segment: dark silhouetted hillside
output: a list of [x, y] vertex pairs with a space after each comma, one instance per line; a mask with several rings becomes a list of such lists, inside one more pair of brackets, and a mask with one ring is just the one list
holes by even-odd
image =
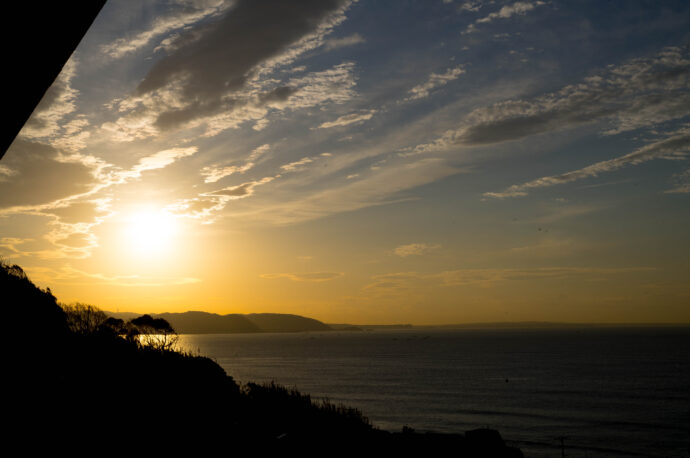
[[397, 456], [445, 456], [449, 449], [457, 457], [520, 457], [520, 451], [505, 446], [497, 434], [443, 435], [414, 433], [410, 428], [399, 434], [375, 429], [359, 410], [311, 399], [309, 395], [274, 384], [240, 386], [217, 364], [208, 358], [172, 350], [176, 335], [166, 319], [147, 315], [124, 319], [109, 316], [92, 306], [80, 304], [60, 307], [50, 291], [37, 288], [26, 276], [21, 268], [0, 263], [0, 296], [6, 315], [5, 329], [9, 329], [3, 377], [6, 383], [2, 414], [8, 421], [3, 432], [5, 450], [17, 456], [66, 456], [113, 457], [270, 455], [331, 456]]

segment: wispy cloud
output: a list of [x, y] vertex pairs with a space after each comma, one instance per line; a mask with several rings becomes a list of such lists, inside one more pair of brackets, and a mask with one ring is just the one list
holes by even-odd
[[343, 47], [359, 44], [367, 42], [359, 33], [355, 33], [345, 37], [339, 38], [335, 38], [329, 39], [325, 41], [324, 48], [329, 51]]
[[271, 145], [265, 144], [254, 149], [247, 157], [245, 162], [239, 165], [232, 165], [220, 166], [216, 165], [204, 167], [201, 171], [201, 175], [205, 177], [204, 182], [207, 183], [214, 183], [225, 177], [238, 173], [242, 174], [250, 170], [255, 166], [255, 162], [269, 151]]
[[641, 128], [649, 128], [665, 122], [682, 118], [690, 115], [690, 94], [686, 89], [690, 83], [690, 48], [669, 47], [650, 58], [637, 58], [616, 66], [610, 66], [605, 70], [586, 78], [582, 82], [566, 86], [557, 91], [525, 100], [510, 100], [475, 109], [463, 118], [458, 129], [451, 129], [431, 142], [418, 145], [406, 154], [421, 154], [455, 149], [459, 146], [473, 147], [520, 140], [532, 136], [597, 122], [606, 123], [602, 133], [609, 135]]
[[55, 136], [60, 130], [60, 124], [65, 118], [76, 110], [76, 99], [79, 94], [77, 90], [72, 87], [72, 81], [76, 75], [77, 63], [76, 59], [69, 59], [54, 82], [44, 95], [31, 117], [24, 126], [19, 135], [26, 139], [38, 139]]
[[498, 283], [513, 281], [526, 281], [567, 278], [599, 278], [603, 276], [625, 275], [637, 272], [648, 272], [657, 270], [651, 267], [569, 267], [548, 266], [537, 268], [467, 268], [428, 273], [424, 273], [413, 271], [382, 274], [371, 277], [371, 282], [364, 287], [365, 290], [384, 292], [400, 292], [427, 287], [436, 288], [440, 286], [451, 287], [473, 287], [486, 288], [494, 286]]
[[340, 127], [355, 124], [359, 124], [371, 119], [378, 110], [373, 109], [364, 112], [358, 113], [353, 113], [346, 115], [341, 116], [335, 120], [322, 123], [318, 128], [325, 128]]
[[[500, 10], [493, 12], [486, 16], [478, 19], [466, 29], [465, 33], [470, 33], [476, 31], [477, 24], [484, 24], [492, 22], [499, 19], [507, 19], [516, 15], [524, 15], [528, 12], [538, 7], [546, 4], [546, 2], [537, 0], [533, 2], [525, 1], [519, 1], [508, 5], [504, 5]], [[467, 5], [467, 10], [474, 11], [478, 11], [480, 4], [473, 2], [468, 2], [464, 5]]]
[[256, 187], [257, 187], [272, 181], [277, 177], [270, 176], [257, 180], [243, 183], [239, 185], [227, 187], [222, 189], [203, 194], [203, 196], [210, 197], [219, 197], [225, 200], [233, 200], [245, 198], [251, 196], [254, 192]]
[[394, 253], [398, 256], [402, 257], [415, 256], [421, 256], [441, 247], [437, 244], [415, 243], [411, 243], [413, 244], [402, 245], [395, 248]]
[[671, 194], [685, 194], [690, 193], [690, 169], [688, 169], [683, 172], [674, 176], [674, 187], [664, 192]]
[[139, 160], [137, 164], [133, 167], [132, 172], [139, 174], [145, 171], [163, 168], [173, 163], [178, 159], [190, 156], [194, 154], [198, 151], [198, 147], [188, 147], [184, 148], [174, 148], [161, 151], [149, 156], [147, 156]]
[[[465, 11], [476, 12], [480, 10], [487, 3], [491, 3], [484, 0], [470, 0], [468, 1], [464, 1], [459, 4], [457, 8], [459, 12]], [[446, 3], [453, 3], [453, 0], [442, 0]]]
[[484, 193], [485, 196], [499, 198], [525, 196], [532, 189], [554, 186], [592, 177], [596, 177], [601, 174], [614, 171], [630, 165], [637, 165], [655, 159], [665, 159], [676, 160], [685, 158], [690, 152], [690, 127], [685, 127], [669, 134], [666, 138], [653, 142], [625, 155], [608, 160], [595, 163], [586, 167], [561, 174], [543, 177], [524, 183], [511, 186], [501, 192], [490, 192]]
[[[463, 170], [449, 165], [444, 161], [433, 157], [411, 162], [393, 162], [387, 166], [371, 169], [365, 175], [339, 180], [330, 184], [330, 186], [313, 189], [306, 193], [290, 193], [290, 198], [265, 202], [262, 206], [244, 210], [236, 215], [244, 220], [258, 220], [280, 225], [291, 224], [323, 217], [332, 214], [400, 201], [396, 194], [408, 189], [437, 180], [442, 177], [463, 172]], [[303, 180], [299, 180], [299, 185], [304, 186]], [[287, 187], [289, 182], [282, 185]]]
[[17, 174], [17, 171], [7, 166], [0, 164], [0, 182], [5, 181], [10, 177]]
[[464, 67], [460, 65], [456, 67], [448, 69], [443, 73], [440, 74], [432, 73], [427, 81], [420, 85], [413, 87], [409, 92], [410, 95], [404, 101], [418, 100], [429, 96], [431, 92], [439, 87], [443, 86], [456, 79], [462, 74], [465, 73]]
[[[225, 0], [211, 0], [195, 3], [189, 2], [176, 8], [174, 4], [169, 7], [176, 11], [164, 17], [156, 18], [150, 28], [139, 33], [132, 37], [120, 38], [110, 43], [101, 46], [102, 52], [114, 59], [119, 59], [144, 47], [158, 37], [193, 24], [203, 19], [224, 11], [232, 3]], [[160, 47], [169, 47], [174, 40], [167, 38]], [[180, 35], [174, 35], [176, 39]]]
[[305, 157], [301, 159], [281, 166], [281, 169], [284, 171], [292, 172], [300, 169], [304, 166], [315, 161], [311, 158], [309, 157]]
[[201, 282], [201, 279], [193, 277], [152, 276], [132, 275], [110, 275], [89, 272], [75, 268], [69, 265], [66, 265], [58, 269], [44, 268], [34, 268], [28, 269], [33, 279], [41, 280], [43, 278], [48, 278], [52, 281], [56, 281], [62, 284], [80, 285], [85, 284], [91, 285], [96, 284], [100, 284], [124, 287], [154, 287], [180, 285], [192, 284]]
[[[277, 0], [270, 0], [259, 3], [248, 0], [239, 0], [216, 21], [196, 26], [181, 34], [170, 46], [170, 53], [154, 64], [139, 85], [134, 95], [116, 104], [120, 112], [128, 112], [116, 121], [102, 124], [105, 129], [113, 133], [114, 138], [126, 141], [153, 136], [162, 130], [183, 126], [193, 126], [203, 121], [208, 124], [207, 135], [215, 135], [221, 131], [249, 121], [259, 122], [259, 129], [265, 125], [264, 117], [269, 109], [285, 109], [287, 99], [292, 99], [291, 107], [313, 106], [326, 100], [336, 101], [342, 94], [332, 80], [348, 70], [342, 65], [328, 71], [297, 78], [281, 85], [274, 80], [265, 80], [262, 76], [292, 62], [300, 55], [323, 44], [326, 35], [345, 19], [344, 14], [351, 2], [347, 0], [328, 0], [287, 5]], [[329, 86], [319, 88], [319, 83], [330, 76]]]
[[292, 78], [287, 81], [280, 81], [272, 79], [254, 81], [252, 86], [238, 88], [231, 94], [219, 95], [206, 101], [189, 101], [184, 93], [186, 86], [178, 81], [148, 93], [135, 95], [114, 104], [119, 116], [116, 120], [103, 123], [101, 128], [112, 135], [112, 140], [126, 142], [149, 138], [174, 129], [206, 127], [202, 136], [209, 137], [217, 135], [225, 130], [238, 128], [245, 123], [254, 123], [255, 130], [263, 130], [268, 124], [267, 115], [272, 112], [294, 110], [333, 103], [340, 104], [350, 100], [355, 94], [354, 63], [344, 62], [328, 69]]
[[260, 277], [266, 279], [274, 279], [283, 278], [298, 282], [323, 282], [332, 280], [341, 277], [345, 274], [341, 272], [310, 272], [308, 273], [275, 273], [261, 274]]

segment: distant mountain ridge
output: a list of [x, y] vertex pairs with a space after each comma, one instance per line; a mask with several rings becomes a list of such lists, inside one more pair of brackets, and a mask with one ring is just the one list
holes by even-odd
[[[162, 318], [169, 322], [176, 331], [181, 334], [208, 334], [281, 332], [332, 331], [331, 327], [316, 319], [290, 314], [268, 313], [242, 314], [230, 314], [222, 315], [199, 311], [189, 311], [181, 313], [171, 313], [149, 314], [155, 318]], [[124, 312], [106, 312], [108, 315], [126, 320], [141, 315], [136, 313]]]

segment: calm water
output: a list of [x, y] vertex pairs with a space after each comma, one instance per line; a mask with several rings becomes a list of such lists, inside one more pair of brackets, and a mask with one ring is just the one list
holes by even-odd
[[419, 431], [458, 432], [488, 426], [499, 430], [510, 443], [520, 447], [528, 457], [560, 456], [559, 439], [563, 435], [567, 457], [640, 456], [690, 456], [690, 328], [582, 328], [574, 329], [526, 329], [404, 330], [368, 332], [219, 335], [183, 335], [186, 348], [214, 358], [237, 382], [274, 381], [329, 400], [360, 408], [377, 427], [395, 431], [407, 424]]

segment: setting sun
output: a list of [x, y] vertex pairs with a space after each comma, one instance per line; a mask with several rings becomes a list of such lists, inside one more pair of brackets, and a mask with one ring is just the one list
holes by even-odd
[[158, 254], [164, 254], [171, 248], [173, 239], [177, 231], [177, 223], [174, 216], [160, 209], [142, 209], [131, 213], [126, 218], [126, 227], [125, 236], [127, 247], [135, 254], [151, 255]]

